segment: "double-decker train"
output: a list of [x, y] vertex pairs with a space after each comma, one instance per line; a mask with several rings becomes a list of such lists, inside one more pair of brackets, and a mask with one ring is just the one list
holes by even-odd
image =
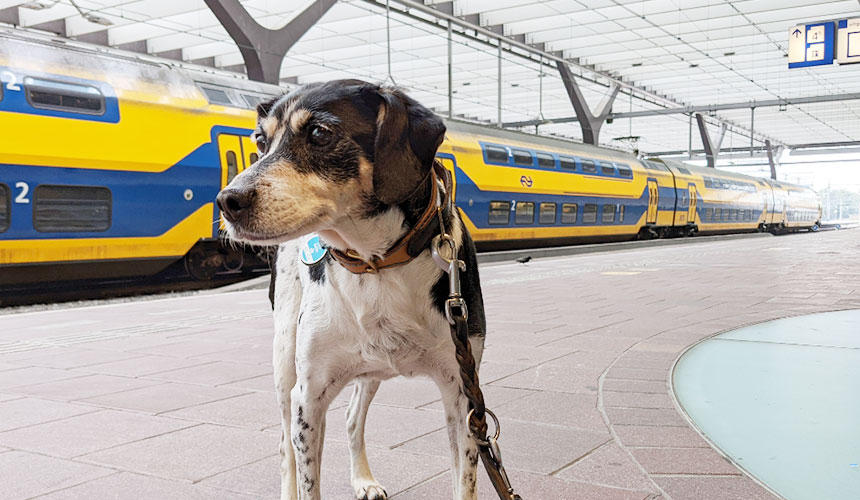
[[[205, 279], [222, 270], [236, 270], [256, 260], [255, 252], [222, 245], [219, 239], [220, 216], [213, 202], [218, 191], [258, 157], [249, 135], [254, 127], [256, 103], [286, 90], [213, 70], [178, 65], [147, 56], [0, 30], [0, 249], [0, 285], [76, 279], [152, 275], [182, 260], [191, 275]], [[437, 158], [454, 173], [456, 201], [480, 249], [557, 245], [585, 241], [764, 230], [782, 231], [815, 228], [821, 216], [816, 193], [800, 186], [669, 162], [642, 160], [623, 152], [456, 121], [448, 121], [448, 132]]]

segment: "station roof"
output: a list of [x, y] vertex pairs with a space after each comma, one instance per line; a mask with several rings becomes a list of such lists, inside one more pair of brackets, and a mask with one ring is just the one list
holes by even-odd
[[[568, 61], [593, 110], [608, 92], [611, 79], [625, 84], [613, 107], [613, 113], [690, 106], [707, 106], [825, 96], [825, 100], [860, 93], [859, 67], [833, 65], [789, 70], [787, 66], [788, 29], [796, 23], [860, 16], [859, 0], [463, 0], [426, 0], [423, 4]], [[448, 112], [448, 36], [446, 22], [398, 0], [391, 0], [388, 17], [384, 0], [340, 0], [289, 51], [280, 70], [284, 84], [348, 77], [396, 83], [442, 115]], [[234, 71], [245, 71], [238, 47], [202, 0], [0, 0], [0, 20], [23, 28], [50, 31], [69, 38]], [[850, 144], [860, 141], [860, 99], [755, 108], [755, 147], [766, 138], [789, 147], [817, 143]], [[553, 62], [502, 43], [502, 122], [509, 123], [576, 116]], [[453, 115], [490, 123], [497, 123], [498, 53], [495, 40], [456, 25], [452, 29]], [[616, 119], [603, 127], [599, 142], [617, 147], [632, 147], [636, 142], [625, 138], [639, 136], [638, 147], [642, 152], [668, 152], [702, 148], [698, 133], [687, 114]], [[717, 135], [719, 120], [731, 124], [722, 148], [749, 148], [750, 109], [708, 111], [712, 135]], [[263, 27], [281, 27], [306, 3], [277, 0], [242, 0], [242, 4]], [[581, 139], [578, 123], [541, 124], [540, 132]]]

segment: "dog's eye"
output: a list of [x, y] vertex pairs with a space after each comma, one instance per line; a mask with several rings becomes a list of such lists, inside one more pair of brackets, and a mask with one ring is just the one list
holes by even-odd
[[260, 153], [265, 153], [266, 150], [268, 146], [266, 137], [262, 136], [258, 136], [256, 139], [256, 145]]
[[332, 139], [333, 135], [332, 131], [324, 127], [318, 125], [314, 125], [310, 130], [309, 135], [311, 143], [317, 146], [324, 146], [330, 143]]

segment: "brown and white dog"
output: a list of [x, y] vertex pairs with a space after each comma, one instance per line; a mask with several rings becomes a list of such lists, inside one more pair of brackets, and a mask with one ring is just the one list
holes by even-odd
[[[386, 499], [386, 492], [370, 472], [365, 450], [364, 429], [368, 407], [381, 381], [398, 375], [430, 377], [441, 391], [452, 452], [454, 499], [476, 499], [477, 448], [466, 424], [468, 402], [461, 390], [459, 367], [444, 310], [449, 280], [430, 256], [430, 238], [440, 233], [440, 223], [452, 235], [467, 270], [461, 274], [463, 296], [468, 304], [470, 344], [479, 365], [484, 342], [485, 322], [474, 246], [456, 209], [445, 208], [425, 226], [428, 210], [446, 190], [432, 173], [435, 154], [445, 134], [443, 121], [402, 92], [353, 79], [308, 85], [258, 106], [258, 125], [253, 136], [260, 151], [260, 159], [234, 179], [217, 197], [230, 239], [260, 245], [279, 245], [270, 290], [275, 322], [274, 369], [278, 400], [282, 409], [281, 474], [283, 499], [320, 499], [320, 465], [327, 408], [335, 396], [351, 381], [356, 381], [347, 413], [352, 485], [357, 499]], [[373, 269], [404, 239], [408, 235], [408, 260], [387, 268]], [[364, 273], [350, 269], [343, 259], [370, 264]], [[303, 251], [303, 242], [314, 232], [321, 245]]]

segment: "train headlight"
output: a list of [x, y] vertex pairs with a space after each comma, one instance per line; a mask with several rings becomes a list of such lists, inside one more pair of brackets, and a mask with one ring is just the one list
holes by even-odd
[[193, 199], [193, 191], [190, 189], [186, 189], [183, 195], [185, 200], [190, 201]]

